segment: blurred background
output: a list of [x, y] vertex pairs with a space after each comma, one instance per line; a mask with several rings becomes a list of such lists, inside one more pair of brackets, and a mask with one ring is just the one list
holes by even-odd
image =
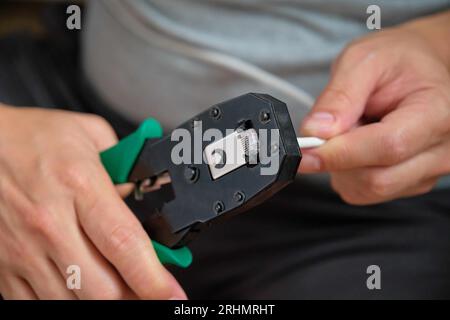
[[[66, 26], [68, 1], [53, 0], [41, 1], [0, 1], [0, 99], [2, 103], [18, 106], [35, 106], [49, 108], [63, 108], [68, 110], [100, 113], [97, 109], [93, 110], [93, 106], [100, 106], [101, 102], [83, 80], [80, 64], [80, 44], [81, 32], [77, 30], [69, 30], [60, 26]], [[102, 114], [115, 128], [121, 137], [134, 130], [134, 125], [108, 111], [108, 114]], [[84, 11], [84, 1], [71, 1], [70, 4], [78, 4]]]

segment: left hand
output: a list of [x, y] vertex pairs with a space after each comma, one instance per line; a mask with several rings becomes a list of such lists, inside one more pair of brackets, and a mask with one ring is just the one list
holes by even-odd
[[347, 47], [334, 64], [330, 82], [303, 123], [301, 132], [306, 136], [316, 136], [330, 140], [320, 148], [305, 151], [300, 170], [304, 173], [329, 171], [333, 187], [346, 202], [359, 205], [376, 203], [426, 193], [432, 189], [439, 177], [450, 173], [450, 45], [450, 11], [394, 28], [372, 34], [354, 42]]

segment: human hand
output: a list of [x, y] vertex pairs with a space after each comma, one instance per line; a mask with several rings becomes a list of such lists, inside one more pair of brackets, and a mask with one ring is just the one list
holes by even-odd
[[[185, 294], [174, 278], [160, 263], [154, 251], [150, 240], [139, 222], [118, 194], [127, 192], [126, 187], [121, 190], [116, 189], [100, 161], [99, 152], [115, 144], [118, 140], [109, 124], [100, 117], [69, 112], [0, 106], [0, 293], [7, 299], [170, 299], [185, 299]], [[69, 290], [66, 285], [66, 270], [69, 265], [79, 265], [81, 272], [81, 290]]]
[[350, 44], [333, 64], [331, 80], [302, 125], [302, 134], [329, 139], [327, 143], [318, 149], [305, 150], [300, 170], [304, 173], [330, 171], [332, 186], [346, 202], [359, 205], [377, 203], [393, 199], [426, 193], [432, 189], [439, 177], [450, 173], [450, 45], [450, 12], [442, 14], [369, 35]]

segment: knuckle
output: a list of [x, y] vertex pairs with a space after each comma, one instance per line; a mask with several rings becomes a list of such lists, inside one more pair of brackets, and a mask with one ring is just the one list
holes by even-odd
[[97, 128], [104, 132], [110, 132], [111, 134], [115, 134], [113, 129], [109, 122], [104, 118], [98, 115], [92, 114], [88, 114], [90, 115], [85, 115], [92, 126]]
[[89, 114], [87, 115], [86, 115], [93, 124], [99, 126], [104, 127], [108, 127], [110, 126], [107, 120], [104, 118], [98, 115], [94, 114]]
[[341, 179], [346, 181], [349, 177], [337, 177], [334, 175], [332, 175], [331, 180], [331, 185], [333, 189], [340, 197], [345, 203], [352, 205], [365, 205], [370, 203], [371, 201], [367, 192], [361, 191], [363, 189], [358, 186], [354, 185], [349, 185], [341, 182]]
[[340, 179], [333, 176], [332, 175], [331, 181], [331, 185], [333, 189], [340, 197], [343, 201], [349, 204], [354, 204], [358, 202], [358, 197], [353, 190], [351, 190], [347, 188], [340, 183]]
[[403, 160], [407, 157], [408, 153], [408, 145], [406, 137], [402, 134], [400, 130], [398, 132], [386, 134], [381, 137], [381, 146], [386, 152], [385, 154], [386, 158], [384, 162], [388, 164], [394, 164], [399, 162]]
[[359, 40], [357, 40], [352, 42], [343, 50], [341, 55], [340, 56], [340, 60], [346, 60], [354, 64], [358, 64], [357, 63], [365, 60], [374, 50], [374, 48], [367, 42]]
[[370, 193], [377, 198], [386, 198], [392, 194], [395, 187], [395, 182], [390, 175], [378, 172], [376, 172], [368, 175], [368, 184], [367, 188]]
[[141, 243], [139, 235], [138, 224], [129, 224], [127, 225], [119, 225], [112, 230], [105, 240], [105, 247], [107, 251], [111, 254], [119, 254], [123, 252], [127, 252], [136, 248]]
[[342, 88], [335, 86], [337, 85], [330, 85], [325, 92], [325, 94], [329, 96], [328, 97], [330, 101], [334, 101], [334, 104], [338, 106], [344, 106], [349, 109], [350, 109], [355, 106], [355, 105], [352, 99], [345, 89], [346, 88]]
[[46, 240], [53, 242], [57, 242], [58, 236], [59, 233], [54, 216], [51, 213], [45, 206], [39, 205], [32, 206], [23, 213], [25, 217], [26, 222], [29, 228], [37, 233]]
[[349, 144], [344, 140], [337, 137], [329, 142], [329, 146], [326, 151], [321, 154], [322, 164], [324, 170], [333, 172], [334, 171], [340, 171], [348, 168], [352, 162], [351, 156], [353, 153]]
[[63, 184], [72, 189], [82, 192], [90, 192], [91, 178], [89, 173], [93, 170], [89, 168], [89, 164], [85, 162], [77, 162], [73, 161], [66, 163], [61, 163], [59, 171], [59, 177]]

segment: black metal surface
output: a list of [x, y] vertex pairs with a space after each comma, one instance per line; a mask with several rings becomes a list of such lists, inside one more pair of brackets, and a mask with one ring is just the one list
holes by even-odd
[[[278, 129], [280, 137], [279, 146], [279, 167], [274, 175], [261, 175], [261, 167], [268, 166], [259, 162], [255, 165], [241, 167], [216, 180], [211, 178], [208, 166], [203, 160], [201, 164], [174, 164], [171, 158], [171, 151], [178, 141], [171, 141], [170, 134], [157, 142], [151, 141], [146, 143], [129, 178], [133, 183], [168, 172], [172, 180], [169, 193], [167, 188], [144, 197], [145, 205], [148, 209], [147, 214], [139, 218], [153, 239], [169, 247], [183, 246], [205, 226], [229, 216], [243, 212], [264, 201], [290, 183], [295, 177], [301, 157], [297, 142], [295, 131], [292, 125], [286, 105], [282, 102], [268, 95], [251, 93], [216, 105], [186, 122], [179, 127], [188, 130], [194, 138], [193, 120], [201, 120], [203, 132], [210, 128], [219, 129], [225, 137], [226, 130], [235, 129], [244, 124], [258, 130], [267, 128], [270, 142], [270, 129]], [[202, 141], [202, 151], [211, 141]], [[270, 145], [267, 143], [265, 153], [270, 154]], [[191, 139], [191, 150], [194, 150], [194, 143], [200, 143]], [[195, 179], [191, 179], [192, 169], [196, 170]], [[162, 198], [159, 193], [165, 194]]]

